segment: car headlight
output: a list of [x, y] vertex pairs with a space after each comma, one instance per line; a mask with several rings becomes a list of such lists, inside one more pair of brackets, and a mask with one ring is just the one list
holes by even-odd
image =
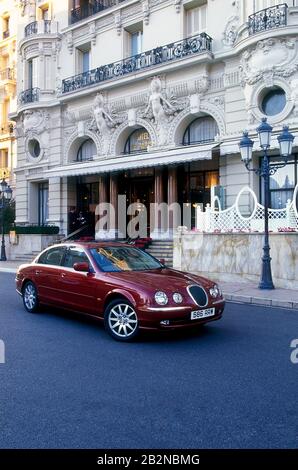
[[182, 303], [183, 299], [182, 295], [179, 293], [174, 293], [173, 296], [173, 301], [178, 304]]
[[168, 298], [165, 292], [161, 291], [157, 291], [159, 292], [156, 292], [154, 297], [157, 304], [158, 303], [160, 305], [166, 305], [168, 302]]
[[216, 284], [211, 288], [209, 290], [210, 295], [214, 298], [216, 298], [220, 296], [221, 296], [221, 290], [217, 284]]

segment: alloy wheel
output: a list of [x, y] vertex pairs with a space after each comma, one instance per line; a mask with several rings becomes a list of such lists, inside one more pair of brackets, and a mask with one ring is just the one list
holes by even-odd
[[118, 303], [110, 309], [108, 317], [108, 324], [111, 331], [114, 335], [120, 339], [127, 339], [133, 336], [137, 329], [138, 325], [138, 320], [137, 315], [135, 311], [132, 306], [127, 303]]
[[38, 301], [37, 292], [35, 287], [33, 283], [29, 282], [25, 285], [25, 287], [23, 293], [23, 298], [24, 304], [26, 308], [29, 312], [33, 312], [36, 311], [38, 305]]

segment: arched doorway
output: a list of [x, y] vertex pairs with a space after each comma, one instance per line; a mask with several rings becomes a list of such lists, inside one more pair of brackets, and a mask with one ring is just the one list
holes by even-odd
[[144, 127], [139, 127], [141, 128], [136, 129], [130, 134], [125, 143], [123, 154], [133, 154], [142, 153], [147, 151], [148, 147], [151, 143], [151, 141], [149, 133]]
[[[215, 188], [219, 188], [219, 155], [215, 150], [212, 160], [202, 160], [194, 161], [184, 165], [184, 171], [178, 172], [178, 189], [180, 196], [180, 202], [191, 205], [191, 225], [195, 228], [195, 217], [197, 207], [205, 208], [207, 204], [211, 202], [211, 193]], [[184, 146], [204, 145], [214, 142], [216, 137], [219, 133], [219, 129], [215, 120], [212, 116], [206, 115], [197, 118], [191, 121], [184, 130], [182, 142]]]

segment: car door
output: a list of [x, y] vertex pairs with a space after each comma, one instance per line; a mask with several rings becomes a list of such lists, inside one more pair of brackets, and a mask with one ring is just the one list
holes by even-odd
[[[82, 247], [74, 246], [70, 246], [67, 250], [63, 262], [63, 267], [60, 274], [60, 285], [63, 292], [63, 300], [66, 306], [71, 309], [97, 315], [98, 309], [96, 300], [97, 296], [98, 281], [97, 279], [91, 263], [85, 251]], [[73, 265], [80, 262], [87, 262], [90, 267], [90, 273], [74, 271]]]
[[34, 267], [34, 275], [36, 284], [41, 302], [52, 303], [56, 305], [60, 305], [63, 299], [62, 299], [60, 286], [61, 268], [61, 264], [65, 254], [65, 246], [56, 246], [50, 248], [42, 253]]

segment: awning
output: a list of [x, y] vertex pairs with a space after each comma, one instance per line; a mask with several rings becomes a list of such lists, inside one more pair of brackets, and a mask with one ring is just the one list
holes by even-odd
[[214, 142], [209, 144], [171, 149], [164, 151], [154, 151], [138, 154], [134, 154], [98, 159], [86, 162], [78, 162], [50, 169], [44, 173], [44, 177], [62, 177], [88, 175], [123, 170], [157, 166], [175, 164], [201, 160], [212, 160], [212, 149], [220, 145]]

